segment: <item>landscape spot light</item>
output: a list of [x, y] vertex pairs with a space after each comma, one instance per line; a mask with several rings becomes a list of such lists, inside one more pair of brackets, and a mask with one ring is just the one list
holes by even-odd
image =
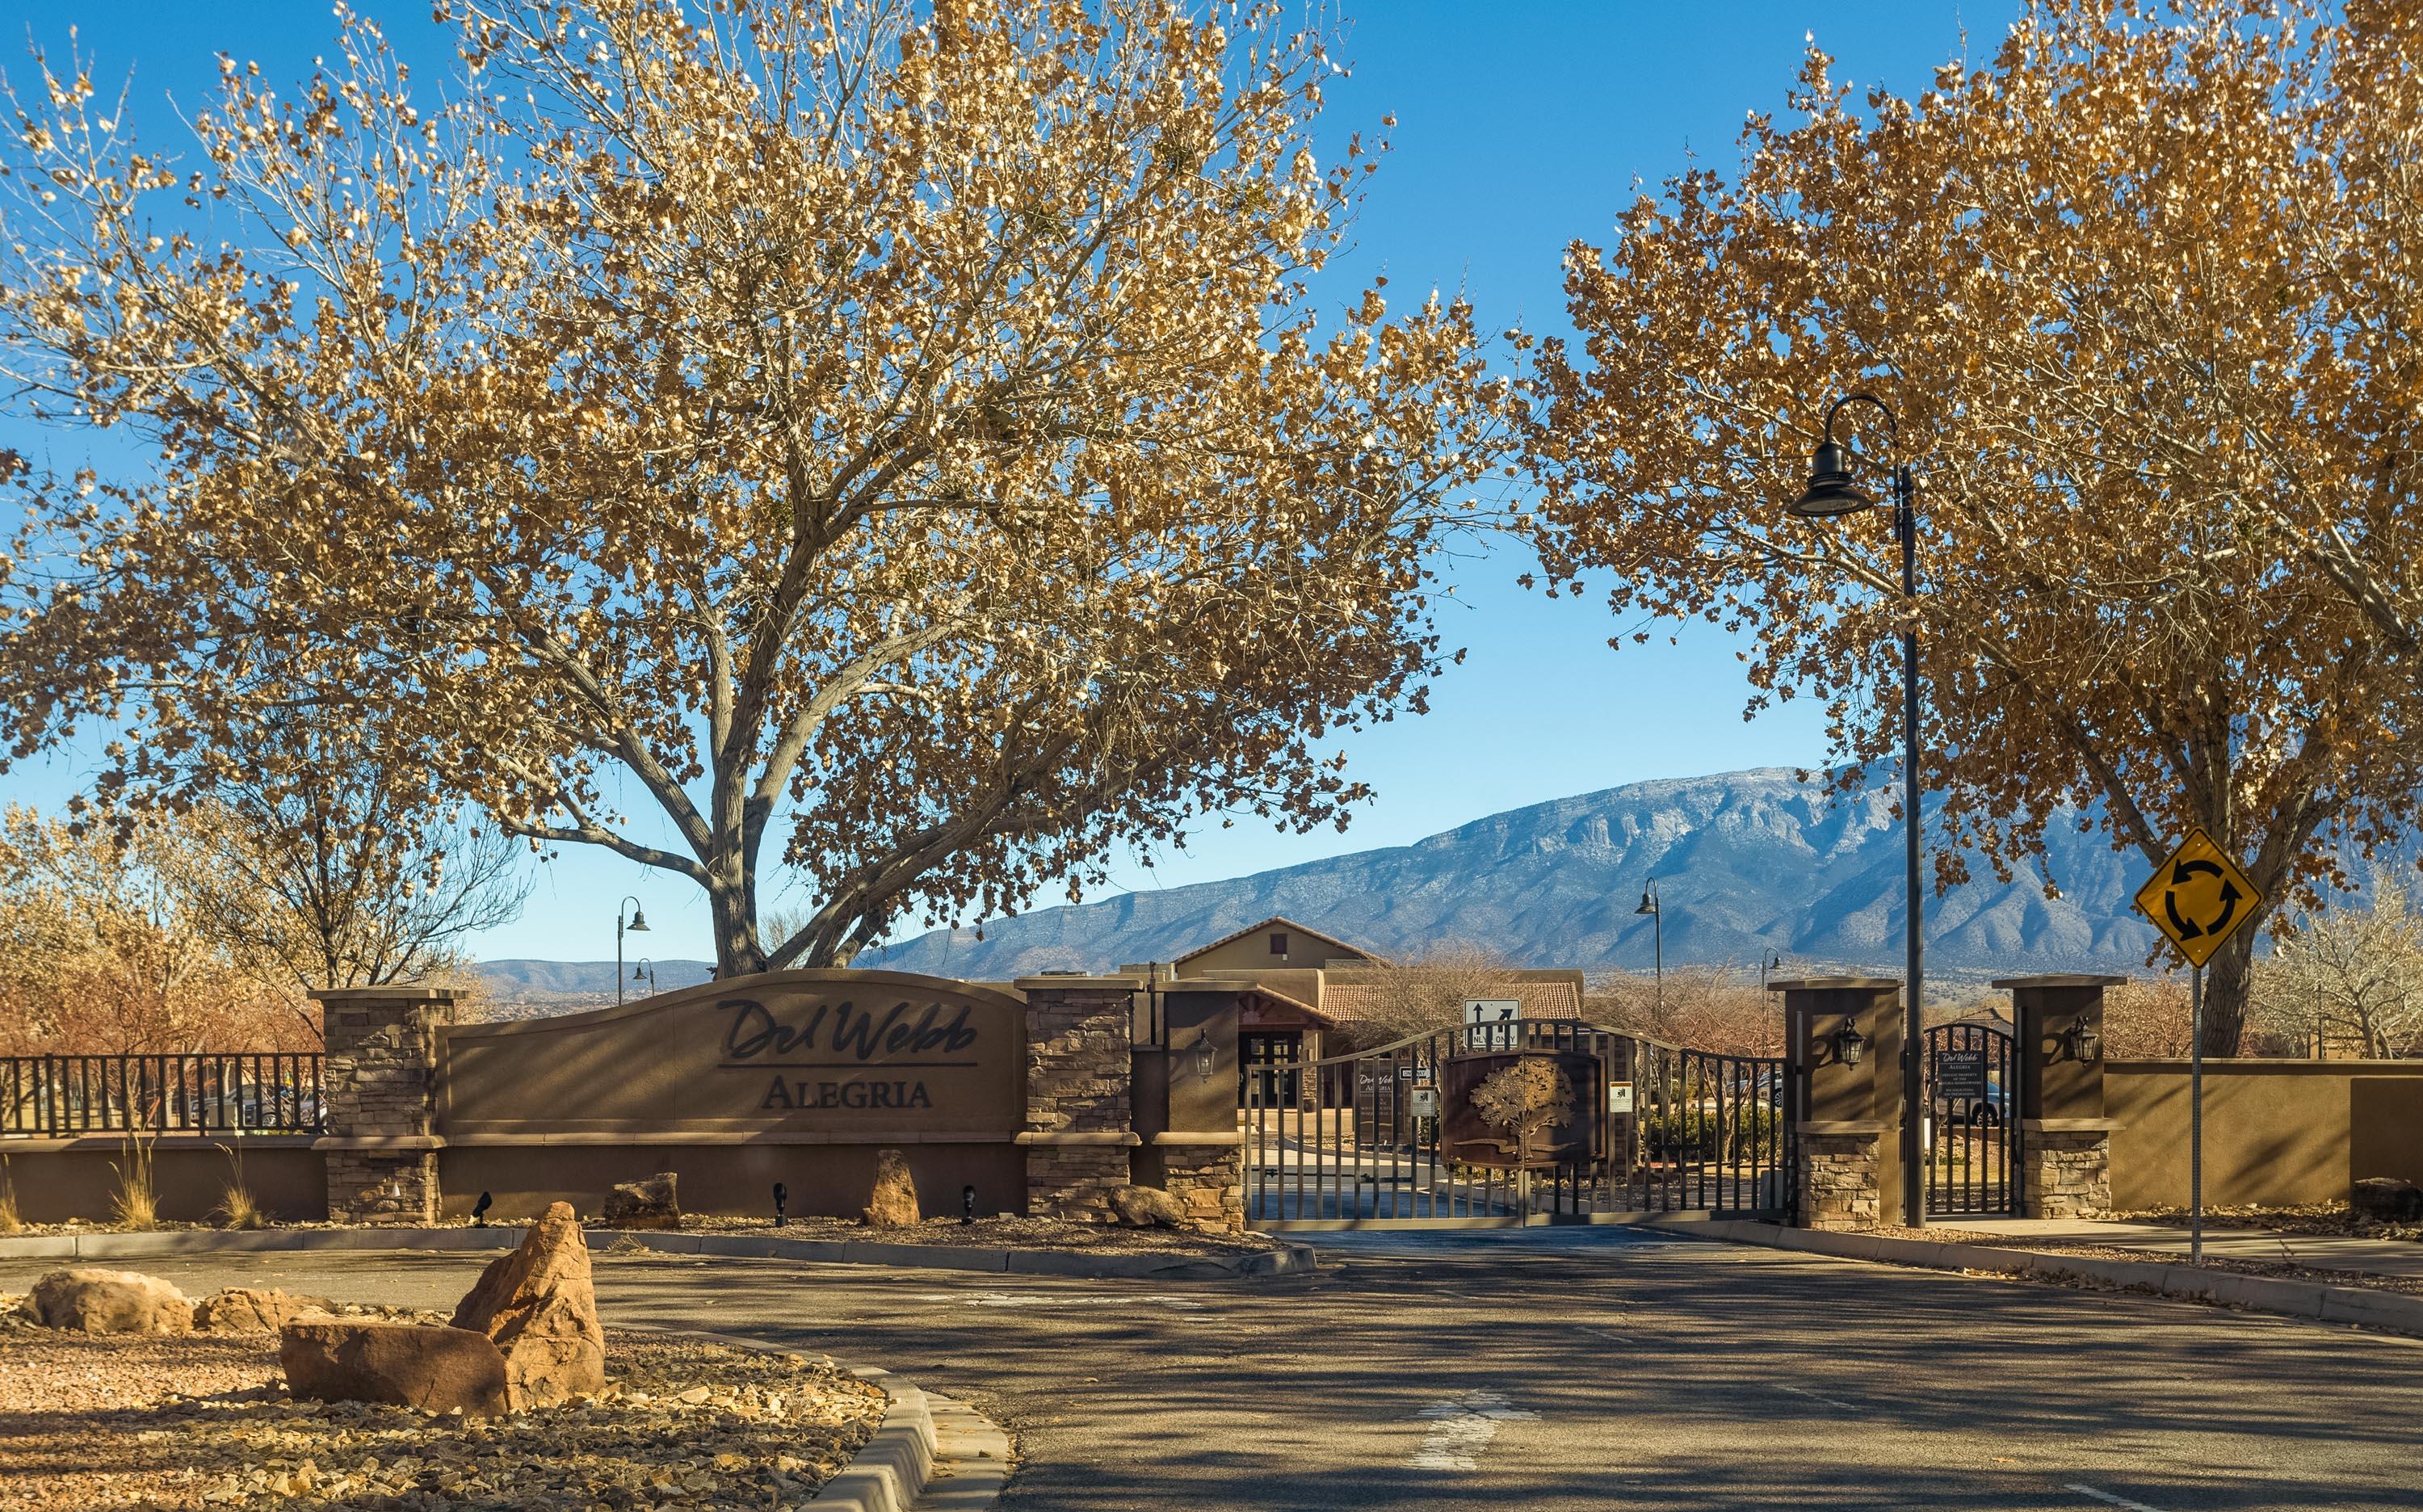
[[778, 1181], [773, 1184], [771, 1188], [775, 1213], [775, 1226], [783, 1226], [786, 1223], [785, 1210], [787, 1192], [784, 1184]]
[[974, 1221], [976, 1194], [976, 1187], [971, 1184], [963, 1186], [962, 1197], [962, 1224], [971, 1224]]
[[474, 1227], [485, 1227], [485, 1215], [492, 1205], [492, 1193], [484, 1189], [479, 1196], [471, 1211]]
[[1831, 1038], [1839, 1062], [1847, 1068], [1856, 1069], [1860, 1063], [1868, 1041], [1860, 1034], [1854, 1016], [1846, 1014]]
[[2090, 1063], [2098, 1059], [2101, 1048], [2099, 1032], [2083, 1018], [2074, 1020], [2060, 1037], [2069, 1058], [2080, 1063]]

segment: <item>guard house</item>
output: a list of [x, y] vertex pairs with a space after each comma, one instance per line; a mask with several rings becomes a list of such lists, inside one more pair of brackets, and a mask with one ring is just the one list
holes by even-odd
[[[1391, 989], [1384, 975], [1390, 963], [1379, 953], [1276, 915], [1181, 954], [1166, 965], [1130, 964], [1121, 971], [1155, 980], [1162, 992], [1190, 989], [1229, 994], [1236, 1007], [1240, 1065], [1305, 1062], [1370, 1044], [1378, 1031], [1362, 1024], [1376, 1017]], [[1481, 995], [1519, 999], [1525, 1018], [1579, 1019], [1583, 1001], [1583, 974], [1578, 970], [1508, 970], [1488, 982]]]

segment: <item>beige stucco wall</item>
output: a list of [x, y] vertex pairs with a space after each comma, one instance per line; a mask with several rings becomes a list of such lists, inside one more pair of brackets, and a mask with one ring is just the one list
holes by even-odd
[[[2208, 1061], [2205, 1068], [2204, 1195], [2209, 1205], [2290, 1204], [2345, 1201], [2354, 1179], [2387, 1175], [2423, 1183], [2423, 1061], [2326, 1061], [2234, 1059]], [[2189, 1200], [2190, 1074], [2185, 1060], [2114, 1060], [2105, 1067], [2105, 1113], [2120, 1125], [2111, 1137], [2114, 1205], [2123, 1210], [2185, 1205]]]
[[[161, 1218], [182, 1222], [209, 1222], [233, 1176], [228, 1148], [242, 1149], [244, 1182], [267, 1217], [285, 1221], [316, 1221], [326, 1217], [325, 1162], [309, 1137], [255, 1136], [219, 1140], [166, 1136], [151, 1140], [152, 1183]], [[0, 1151], [24, 1219], [29, 1222], [111, 1221], [112, 1196], [129, 1154], [118, 1137], [0, 1140]]]
[[1263, 974], [1281, 968], [1318, 969], [1334, 960], [1365, 960], [1363, 954], [1294, 929], [1288, 930], [1290, 949], [1285, 958], [1271, 952], [1268, 935], [1279, 931], [1275, 928], [1257, 930], [1238, 939], [1176, 963], [1173, 969], [1180, 977], [1193, 979], [1242, 973]]

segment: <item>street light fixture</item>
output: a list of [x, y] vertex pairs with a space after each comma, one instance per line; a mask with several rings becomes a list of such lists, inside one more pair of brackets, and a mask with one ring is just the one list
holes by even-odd
[[640, 962], [633, 966], [629, 979], [635, 982], [643, 980], [647, 983], [650, 995], [654, 995], [657, 990], [652, 960], [642, 957]]
[[1921, 700], [1916, 608], [1915, 516], [1912, 470], [1905, 460], [1892, 473], [1892, 499], [1889, 506], [1860, 489], [1850, 474], [1845, 449], [1833, 438], [1833, 424], [1841, 410], [1853, 404], [1871, 405], [1885, 417], [1889, 445], [1898, 452], [1897, 422], [1892, 407], [1864, 391], [1835, 399], [1826, 412], [1823, 438], [1813, 452], [1809, 486], [1786, 510], [1796, 517], [1825, 520], [1877, 507], [1891, 507], [1900, 552], [1906, 615], [1901, 634], [1904, 667], [1903, 751], [1907, 883], [1907, 1011], [1902, 1055], [1903, 1104], [1902, 1133], [1903, 1223], [1914, 1227], [1924, 1225], [1922, 1058], [1917, 1048], [1923, 1044], [1923, 914], [1919, 731]]
[[[624, 986], [623, 970], [625, 963], [624, 938], [626, 929], [631, 932], [646, 932], [649, 929], [638, 899], [634, 896], [626, 895], [617, 904], [616, 935], [616, 999], [619, 1006], [624, 1000]], [[623, 909], [624, 902], [631, 905], [627, 925]]]
[[1653, 929], [1656, 1011], [1662, 1025], [1662, 905], [1655, 889], [1654, 876], [1649, 878], [1637, 915], [1652, 916]]

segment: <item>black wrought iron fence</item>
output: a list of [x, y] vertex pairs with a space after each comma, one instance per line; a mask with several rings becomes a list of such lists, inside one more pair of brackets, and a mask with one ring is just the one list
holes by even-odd
[[318, 1054], [263, 1053], [166, 1055], [0, 1057], [0, 1135], [65, 1137], [109, 1133], [320, 1133], [324, 1117], [324, 1057]]

